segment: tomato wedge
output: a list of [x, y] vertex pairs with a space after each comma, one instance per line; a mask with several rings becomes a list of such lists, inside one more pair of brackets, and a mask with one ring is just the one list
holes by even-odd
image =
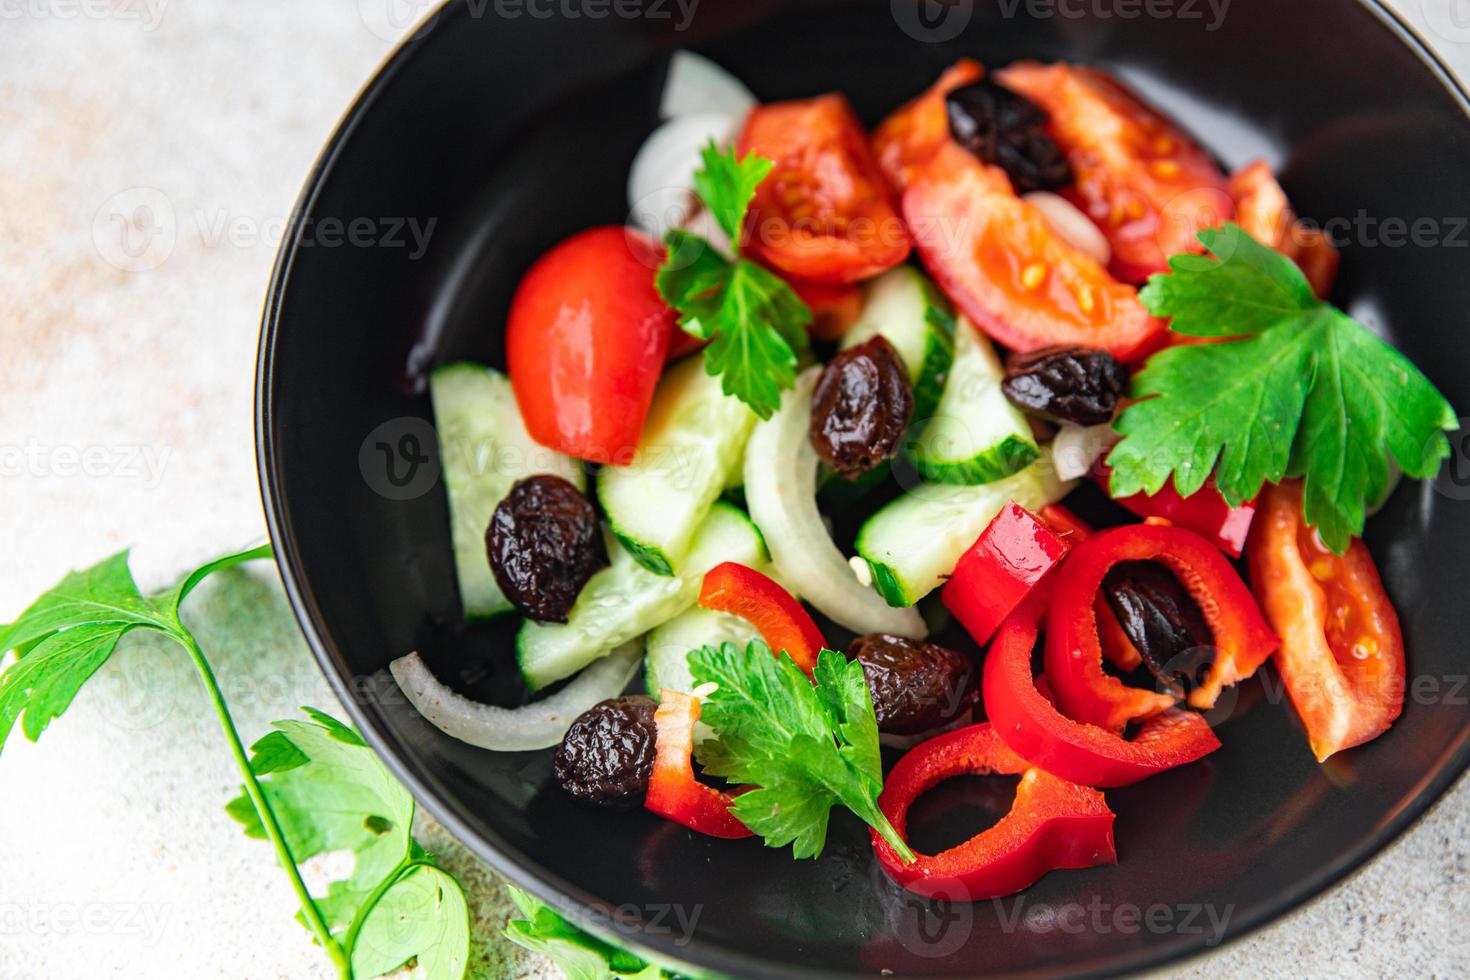
[[911, 245], [896, 209], [893, 194], [872, 156], [865, 133], [844, 96], [832, 94], [820, 97], [758, 106], [750, 113], [738, 141], [739, 154], [756, 153], [773, 161], [773, 170], [758, 187], [746, 218], [743, 246], [748, 253], [781, 272], [814, 283], [849, 283], [869, 278], [905, 260]]
[[527, 431], [537, 442], [566, 454], [605, 464], [630, 464], [676, 324], [676, 314], [655, 291], [655, 273], [664, 256], [661, 247], [639, 230], [607, 225], [576, 234], [542, 255], [521, 280], [511, 306], [506, 331], [506, 356], [511, 383]]
[[788, 280], [793, 290], [812, 312], [813, 318], [807, 332], [815, 339], [829, 342], [839, 340], [860, 316], [864, 305], [864, 290], [860, 285], [811, 283], [798, 280]]
[[1325, 299], [1333, 286], [1340, 258], [1337, 249], [1322, 231], [1305, 225], [1297, 219], [1276, 177], [1264, 161], [1257, 160], [1233, 173], [1229, 180], [1229, 191], [1236, 207], [1236, 221], [1246, 232], [1290, 258], [1300, 267], [1317, 295]]
[[917, 170], [942, 146], [951, 141], [945, 97], [950, 91], [980, 80], [985, 72], [979, 63], [970, 59], [961, 59], [945, 71], [931, 88], [893, 112], [878, 128], [873, 135], [874, 153], [881, 168], [895, 188], [902, 190], [908, 186]]
[[1025, 351], [1055, 344], [1078, 344], [1106, 349], [1121, 361], [1131, 361], [1152, 351], [1162, 337], [1163, 323], [1149, 315], [1133, 287], [1113, 279], [1094, 259], [1058, 238], [1039, 210], [1018, 198], [1003, 170], [984, 164], [952, 143], [941, 146], [917, 174], [903, 198], [903, 211], [923, 261], [949, 297], [987, 334], [1012, 350]]
[[784, 650], [809, 677], [815, 668], [819, 653], [826, 645], [820, 630], [801, 604], [781, 585], [759, 571], [735, 562], [724, 562], [707, 572], [704, 577], [698, 602], [702, 607], [735, 615], [751, 623], [761, 634], [768, 647], [777, 654]]
[[1404, 647], [1398, 619], [1366, 546], [1356, 538], [1341, 557], [1328, 551], [1302, 517], [1301, 487], [1296, 480], [1263, 490], [1247, 551], [1252, 587], [1266, 616], [1282, 640], [1274, 658], [1290, 698], [1307, 731], [1310, 746], [1319, 763], [1338, 751], [1368, 742], [1387, 730], [1401, 712], [1405, 685]]
[[1179, 252], [1200, 252], [1197, 231], [1231, 219], [1234, 209], [1224, 176], [1206, 152], [1174, 125], [1105, 72], [1071, 65], [1019, 62], [995, 73], [999, 82], [1045, 109], [1051, 118], [1048, 131], [1066, 154], [1075, 174], [1075, 186], [1066, 193], [1098, 224], [1110, 241], [1113, 273], [1126, 280], [1139, 283], [1152, 273], [1166, 271], [1168, 257]]

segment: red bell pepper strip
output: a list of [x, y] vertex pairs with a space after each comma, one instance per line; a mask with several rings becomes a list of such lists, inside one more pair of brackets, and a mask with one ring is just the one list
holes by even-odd
[[984, 645], [1004, 620], [1060, 561], [1071, 546], [1044, 521], [1011, 500], [1001, 510], [959, 560], [951, 576], [940, 591], [943, 603], [979, 644]]
[[1405, 686], [1404, 646], [1398, 619], [1365, 544], [1355, 538], [1341, 557], [1327, 550], [1303, 519], [1300, 484], [1295, 481], [1264, 490], [1248, 550], [1251, 583], [1267, 617], [1283, 639], [1274, 657], [1287, 692], [1306, 729], [1311, 747], [1319, 763], [1338, 751], [1370, 741], [1388, 729], [1401, 712]]
[[1040, 690], [1047, 678], [1032, 676], [1031, 661], [1038, 634], [1039, 610], [1028, 605], [1007, 620], [989, 649], [983, 669], [982, 686], [985, 709], [992, 726], [1009, 747], [1028, 762], [1063, 779], [1095, 787], [1122, 787], [1205, 756], [1219, 747], [1219, 741], [1201, 714], [1173, 709], [1148, 720], [1132, 741], [1099, 726], [1070, 720]]
[[801, 604], [778, 583], [755, 569], [733, 562], [725, 562], [707, 572], [702, 583], [699, 605], [708, 609], [729, 613], [749, 621], [757, 630], [774, 653], [785, 651], [809, 677], [816, 666], [818, 654], [827, 645], [820, 630]]
[[660, 692], [661, 703], [655, 713], [656, 738], [655, 759], [645, 800], [646, 809], [691, 829], [714, 837], [734, 839], [754, 836], [731, 812], [732, 797], [696, 780], [691, 763], [694, 726], [700, 715], [699, 698], [683, 693], [665, 689]]
[[[1094, 604], [1103, 656], [1116, 667], [1124, 671], [1132, 671], [1142, 665], [1142, 656], [1125, 633], [1105, 597], [1099, 592]], [[1075, 545], [1095, 534], [1094, 529], [1069, 509], [1060, 504], [1052, 503], [1040, 508], [1039, 516], [1071, 545]]]
[[1210, 709], [1224, 687], [1251, 676], [1279, 644], [1233, 566], [1209, 541], [1183, 528], [1157, 524], [1141, 524], [1114, 528], [1099, 533], [1076, 547], [1050, 586], [1054, 599], [1047, 614], [1046, 673], [1066, 716], [1119, 732], [1130, 721], [1155, 715], [1175, 703], [1172, 695], [1130, 687], [1103, 672], [1095, 602], [1107, 571], [1119, 562], [1157, 560], [1169, 568], [1197, 602], [1212, 633], [1215, 654], [1205, 679], [1187, 696], [1192, 707]]
[[[1199, 490], [1188, 497], [1181, 497], [1171, 481], [1165, 484], [1158, 493], [1151, 495], [1141, 493], [1114, 500], [1141, 518], [1157, 517], [1192, 531], [1211, 541], [1233, 557], [1241, 557], [1256, 508], [1255, 501], [1248, 501], [1233, 507], [1224, 500], [1211, 479]], [[1097, 481], [1107, 491], [1111, 471], [1104, 464], [1097, 469]]]
[[1117, 863], [1112, 827], [1114, 818], [1101, 793], [1033, 767], [1009, 749], [989, 724], [976, 724], [928, 740], [908, 752], [893, 768], [878, 799], [879, 807], [901, 836], [905, 834], [908, 809], [918, 797], [947, 778], [968, 774], [1022, 774], [1011, 810], [996, 824], [963, 843], [934, 855], [920, 855], [906, 865], [876, 831], [871, 836], [880, 865], [900, 886], [925, 897], [955, 901], [972, 901], [1009, 895], [1022, 890], [1052, 870]]

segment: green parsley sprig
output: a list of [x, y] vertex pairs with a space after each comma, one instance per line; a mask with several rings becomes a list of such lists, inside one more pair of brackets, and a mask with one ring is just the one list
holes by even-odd
[[823, 850], [831, 807], [841, 803], [880, 834], [907, 863], [915, 856], [876, 804], [883, 780], [876, 717], [861, 664], [831, 650], [822, 650], [810, 680], [783, 650], [778, 660], [759, 639], [744, 649], [728, 641], [718, 648], [709, 645], [690, 653], [689, 664], [695, 683], [715, 683], [717, 687], [704, 701], [702, 716], [719, 737], [700, 746], [700, 761], [705, 771], [734, 783], [759, 787], [737, 797], [731, 810], [772, 848], [792, 845], [795, 858], [817, 857]]
[[1121, 414], [1114, 426], [1124, 437], [1108, 455], [1114, 497], [1158, 492], [1171, 476], [1180, 495], [1194, 494], [1213, 472], [1218, 489], [1232, 505], [1253, 498], [1265, 483], [1298, 476], [1304, 480], [1304, 515], [1328, 547], [1340, 554], [1362, 530], [1367, 505], [1381, 499], [1390, 484], [1390, 457], [1409, 477], [1430, 478], [1450, 451], [1444, 432], [1458, 427], [1451, 405], [1410, 361], [1337, 308], [1317, 298], [1297, 265], [1232, 224], [1200, 232], [1199, 239], [1213, 255], [1178, 254], [1170, 259], [1170, 272], [1153, 275], [1139, 296], [1154, 316], [1171, 318], [1171, 330], [1192, 336], [1239, 338], [1212, 344], [1179, 346], [1155, 354], [1133, 378], [1132, 395], [1139, 400]]
[[678, 311], [680, 326], [693, 336], [710, 341], [703, 354], [707, 373], [720, 376], [722, 391], [743, 401], [762, 418], [769, 418], [779, 406], [781, 391], [793, 385], [800, 356], [809, 348], [806, 329], [813, 315], [788, 284], [765, 268], [740, 256], [739, 245], [747, 209], [757, 187], [771, 170], [772, 162], [751, 153], [738, 160], [733, 148], [723, 155], [712, 140], [702, 151], [703, 166], [695, 175], [696, 192], [731, 241], [736, 258], [727, 260], [706, 239], [678, 228], [665, 235], [667, 257], [657, 273], [656, 284], [663, 299]]
[[[27, 608], [15, 623], [0, 627], [0, 657], [12, 650], [17, 657], [0, 675], [0, 751], [17, 723], [32, 742], [68, 708], [81, 687], [112, 657], [122, 636], [138, 628], [159, 633], [182, 645], [196, 667], [242, 775], [244, 793], [226, 806], [229, 813], [244, 824], [247, 834], [269, 840], [300, 902], [300, 918], [344, 978], [378, 976], [416, 958], [418, 968], [432, 980], [458, 980], [467, 968], [469, 935], [468, 910], [460, 885], [410, 836], [415, 803], [353, 729], [314, 709], [304, 709], [311, 720], [282, 721], [247, 754], [210, 664], [180, 615], [184, 599], [210, 574], [246, 561], [271, 557], [269, 545], [216, 559], [191, 573], [176, 587], [158, 596], [143, 597], [132, 577], [126, 551], [67, 577]], [[325, 896], [312, 897], [297, 865], [316, 853], [352, 850], [355, 866], [348, 878], [331, 883]]]
[[513, 886], [507, 885], [507, 891], [523, 918], [510, 921], [503, 934], [512, 942], [549, 958], [561, 969], [567, 980], [606, 980], [609, 976], [634, 980], [663, 980], [677, 976], [628, 952], [600, 940], [574, 925], [548, 905]]

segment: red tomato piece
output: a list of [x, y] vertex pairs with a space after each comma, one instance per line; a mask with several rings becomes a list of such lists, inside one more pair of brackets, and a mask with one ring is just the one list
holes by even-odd
[[916, 171], [942, 146], [951, 142], [945, 96], [951, 91], [980, 80], [985, 71], [977, 61], [961, 59], [943, 73], [935, 84], [922, 94], [899, 108], [883, 121], [873, 135], [874, 155], [893, 186], [901, 191], [907, 187]]
[[905, 260], [911, 245], [895, 206], [893, 194], [874, 159], [864, 131], [843, 95], [833, 94], [815, 98], [762, 105], [752, 110], [737, 143], [740, 155], [753, 152], [773, 161], [773, 169], [757, 190], [747, 215], [743, 249], [774, 269], [799, 279], [819, 283], [849, 283], [869, 278]]
[[939, 148], [917, 175], [902, 199], [904, 214], [923, 261], [945, 292], [973, 322], [999, 343], [1020, 352], [1055, 344], [1077, 344], [1104, 348], [1120, 360], [1131, 361], [1152, 351], [1163, 333], [1163, 323], [1149, 315], [1133, 287], [1112, 278], [1094, 259], [1059, 238], [1039, 210], [1018, 198], [1003, 170], [984, 164], [951, 142]]
[[801, 604], [781, 585], [762, 573], [736, 562], [724, 562], [705, 573], [698, 604], [708, 609], [730, 613], [748, 621], [760, 632], [768, 647], [777, 654], [784, 650], [809, 677], [816, 666], [818, 655], [826, 644], [820, 630]]
[[811, 311], [814, 317], [807, 331], [815, 339], [829, 342], [839, 340], [860, 316], [864, 305], [864, 295], [862, 286], [851, 284], [836, 284], [811, 283], [798, 280], [789, 280], [789, 284]]
[[1366, 546], [1356, 538], [1341, 557], [1327, 550], [1302, 518], [1301, 485], [1293, 481], [1264, 490], [1248, 551], [1252, 587], [1269, 621], [1282, 638], [1275, 660], [1292, 702], [1306, 729], [1311, 748], [1319, 762], [1339, 751], [1370, 741], [1388, 729], [1401, 712], [1405, 686], [1405, 654], [1399, 622]]
[[605, 225], [576, 234], [542, 255], [521, 280], [511, 306], [506, 333], [506, 354], [511, 383], [528, 433], [541, 444], [576, 457], [605, 464], [626, 465], [631, 462], [676, 323], [676, 314], [657, 293], [654, 277], [664, 250], [640, 230]]
[[1236, 207], [1236, 221], [1248, 234], [1292, 259], [1302, 269], [1317, 296], [1324, 298], [1328, 295], [1335, 279], [1340, 257], [1336, 248], [1322, 231], [1305, 225], [1297, 219], [1279, 182], [1264, 161], [1257, 160], [1229, 176], [1229, 192]]
[[1231, 219], [1235, 210], [1222, 173], [1209, 156], [1188, 136], [1109, 75], [1096, 69], [1021, 61], [995, 73], [1002, 84], [1042, 107], [1050, 116], [1048, 131], [1066, 154], [1074, 172], [1075, 186], [1066, 192], [1102, 229], [1112, 248], [1112, 273], [1126, 280], [1139, 283], [1152, 273], [1167, 271], [1167, 257], [1180, 252], [1201, 252], [1197, 231]]
[[1012, 500], [1007, 503], [960, 559], [941, 591], [942, 602], [980, 645], [987, 644], [994, 632], [1062, 559], [1071, 545], [1044, 522]]

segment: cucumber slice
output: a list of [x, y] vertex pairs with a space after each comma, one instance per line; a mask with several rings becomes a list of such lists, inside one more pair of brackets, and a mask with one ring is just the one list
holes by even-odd
[[689, 694], [695, 685], [688, 666], [688, 654], [706, 645], [718, 646], [725, 642], [732, 642], [743, 648], [752, 640], [760, 638], [760, 632], [746, 620], [728, 613], [706, 609], [696, 605], [649, 632], [645, 639], [645, 679], [647, 692], [657, 699], [661, 687]]
[[612, 530], [640, 564], [661, 575], [670, 576], [689, 549], [695, 532], [738, 464], [756, 416], [743, 402], [722, 392], [720, 379], [704, 372], [702, 358], [688, 358], [673, 367], [658, 386], [631, 465], [604, 466], [597, 478], [598, 497]]
[[537, 443], [528, 435], [518, 410], [510, 382], [502, 373], [479, 364], [457, 363], [436, 369], [429, 377], [443, 474], [448, 496], [453, 547], [462, 606], [467, 620], [489, 619], [513, 610], [496, 582], [486, 553], [485, 534], [496, 507], [516, 481], [536, 473], [562, 476], [584, 491], [586, 478], [580, 462]]
[[916, 439], [905, 448], [921, 477], [932, 482], [955, 484], [981, 484], [1005, 478], [1035, 461], [1039, 452], [1026, 417], [1009, 402], [1000, 387], [1005, 371], [990, 342], [964, 317], [960, 317], [956, 333], [955, 357], [938, 408]]
[[704, 572], [726, 560], [762, 568], [770, 559], [760, 532], [743, 511], [717, 500], [695, 534], [691, 549], [673, 577], [656, 574], [637, 562], [610, 532], [606, 537], [611, 565], [595, 573], [585, 584], [564, 625], [524, 621], [517, 635], [517, 659], [526, 684], [533, 692], [573, 673], [624, 643], [675, 617], [696, 603]]
[[911, 266], [899, 266], [885, 273], [868, 285], [862, 314], [844, 336], [841, 345], [844, 350], [880, 334], [888, 339], [902, 357], [914, 390], [914, 419], [921, 420], [930, 418], [938, 405], [954, 355], [955, 315], [949, 302], [923, 274]]
[[921, 484], [869, 517], [858, 533], [856, 549], [869, 566], [876, 589], [893, 606], [910, 606], [939, 586], [1001, 508], [1010, 500], [1032, 510], [1062, 497], [1072, 486], [1057, 480], [1049, 458], [1045, 453], [1031, 466], [1002, 480], [978, 485]]

